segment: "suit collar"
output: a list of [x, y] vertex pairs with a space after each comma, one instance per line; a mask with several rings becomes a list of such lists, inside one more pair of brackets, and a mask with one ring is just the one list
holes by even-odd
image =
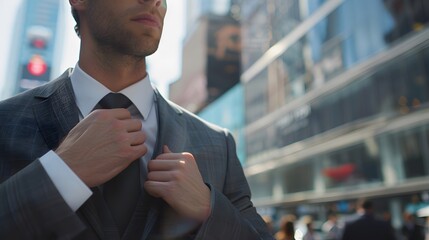
[[[104, 96], [112, 91], [82, 70], [77, 64], [70, 77], [74, 93], [76, 97], [76, 103], [83, 117], [86, 117], [94, 108], [97, 104]], [[147, 119], [154, 105], [154, 92], [148, 74], [144, 78], [129, 86], [119, 92], [128, 97], [132, 102], [144, 119]]]

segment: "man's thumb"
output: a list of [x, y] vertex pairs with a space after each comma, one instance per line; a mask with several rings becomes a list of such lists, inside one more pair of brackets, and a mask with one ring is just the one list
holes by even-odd
[[163, 153], [172, 153], [172, 152], [167, 145], [164, 145], [163, 149]]

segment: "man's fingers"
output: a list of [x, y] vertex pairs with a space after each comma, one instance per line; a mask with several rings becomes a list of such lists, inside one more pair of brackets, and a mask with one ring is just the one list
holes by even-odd
[[151, 181], [147, 181], [144, 183], [144, 187], [145, 189], [151, 196], [159, 198], [163, 197], [168, 185], [168, 183], [164, 182]]
[[184, 166], [182, 165], [186, 163], [185, 162], [184, 160], [176, 160], [178, 159], [172, 160], [165, 160], [155, 159], [157, 160], [153, 160], [149, 161], [148, 166], [148, 170], [151, 171], [167, 171], [180, 168]]
[[102, 118], [106, 117], [104, 118], [112, 117], [120, 120], [131, 119], [131, 114], [127, 109], [123, 109], [120, 108], [116, 109], [99, 109], [95, 110], [88, 115], [89, 116], [93, 115], [97, 115]]
[[156, 159], [161, 160], [172, 160], [180, 158], [181, 156], [177, 154], [181, 154], [179, 153], [173, 153], [166, 144], [165, 146], [164, 144], [163, 149], [163, 153], [157, 156]]
[[139, 145], [131, 146], [132, 151], [134, 154], [133, 159], [136, 159], [141, 157], [147, 153], [147, 148], [145, 144], [141, 144]]
[[123, 120], [124, 123], [128, 132], [134, 132], [141, 131], [142, 129], [142, 124], [141, 120], [137, 119], [126, 119], [128, 120]]
[[148, 181], [163, 182], [168, 182], [175, 179], [179, 178], [178, 175], [178, 173], [174, 171], [152, 171], [148, 173], [147, 178]]
[[190, 160], [194, 160], [194, 158], [192, 154], [185, 152], [181, 153], [163, 153], [157, 156], [156, 159], [157, 160], [176, 160], [181, 159]]
[[137, 131], [139, 132], [134, 132], [128, 133], [130, 136], [131, 141], [130, 144], [131, 146], [135, 146], [139, 145], [144, 144], [144, 143], [146, 139], [146, 135], [141, 131]]
[[106, 111], [111, 111], [112, 115], [118, 119], [122, 120], [129, 119], [131, 118], [131, 114], [127, 109], [119, 108], [117, 109], [106, 109]]
[[172, 153], [172, 152], [167, 145], [164, 145], [163, 148], [163, 153]]

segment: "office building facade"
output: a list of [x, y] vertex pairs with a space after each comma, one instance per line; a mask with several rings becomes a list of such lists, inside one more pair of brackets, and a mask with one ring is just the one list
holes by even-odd
[[243, 71], [241, 78], [244, 90], [246, 155], [245, 171], [252, 190], [254, 202], [261, 210], [274, 209], [277, 214], [293, 213], [299, 215], [310, 214], [322, 220], [333, 206], [342, 214], [349, 214], [355, 200], [362, 197], [374, 199], [382, 211], [392, 213], [393, 224], [397, 227], [412, 196], [419, 196], [422, 203], [427, 203], [429, 172], [429, 70], [429, 3], [424, 0], [272, 0], [266, 1], [246, 0], [241, 2], [240, 8], [242, 31], [242, 63]]

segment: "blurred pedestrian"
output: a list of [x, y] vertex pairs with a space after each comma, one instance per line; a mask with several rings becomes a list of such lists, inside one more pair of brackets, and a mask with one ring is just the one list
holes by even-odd
[[303, 218], [303, 222], [306, 228], [306, 231], [304, 235], [303, 236], [302, 240], [319, 240], [321, 239], [320, 235], [316, 232], [315, 232], [314, 228], [314, 224], [313, 219], [311, 216], [304, 216]]
[[425, 240], [429, 240], [429, 217], [426, 217], [425, 222], [425, 228], [424, 226], [425, 232], [424, 230], [425, 234]]
[[401, 232], [404, 238], [404, 240], [424, 240], [425, 238], [425, 230], [423, 226], [417, 223], [417, 222], [414, 215], [408, 212], [404, 212], [403, 217], [404, 222], [401, 228]]
[[294, 223], [296, 219], [297, 218], [293, 215], [285, 215], [281, 220], [280, 226], [280, 230], [275, 234], [275, 239], [278, 240], [295, 240], [295, 228]]
[[415, 194], [411, 196], [411, 200], [410, 203], [407, 204], [405, 208], [405, 211], [411, 214], [412, 214], [416, 215], [418, 211], [419, 210], [427, 206], [427, 204], [421, 201], [419, 195]]
[[267, 227], [269, 232], [270, 232], [270, 234], [274, 235], [275, 231], [274, 229], [274, 225], [272, 217], [268, 215], [263, 215], [262, 218], [266, 224]]
[[322, 226], [322, 230], [325, 234], [325, 240], [335, 240], [339, 239], [340, 235], [341, 235], [341, 231], [340, 227], [338, 223], [338, 217], [336, 213], [331, 213], [328, 215], [328, 219]]
[[395, 240], [394, 233], [392, 226], [388, 222], [381, 220], [377, 219], [374, 215], [373, 202], [366, 200], [362, 204], [361, 208], [363, 210], [363, 214], [355, 220], [350, 222], [346, 223], [344, 231], [341, 239], [344, 240]]

